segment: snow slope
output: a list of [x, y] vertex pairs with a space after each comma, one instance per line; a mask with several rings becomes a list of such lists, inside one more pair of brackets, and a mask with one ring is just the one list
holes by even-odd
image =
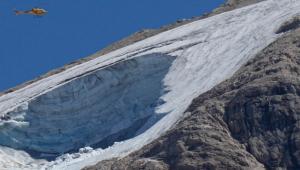
[[[173, 126], [180, 118], [193, 99], [228, 78], [252, 57], [280, 36], [275, 33], [281, 24], [292, 17], [300, 14], [300, 0], [268, 0], [264, 2], [191, 23], [163, 33], [100, 57], [34, 83], [24, 88], [0, 97], [0, 145], [26, 150], [57, 154], [86, 145], [91, 145], [100, 140], [103, 136], [108, 137], [131, 127], [139, 121], [145, 120], [146, 126], [135, 127], [132, 133], [141, 134], [126, 141], [117, 143], [106, 149], [100, 149], [72, 154], [66, 154], [49, 163], [41, 164], [20, 151], [15, 151], [17, 156], [11, 156], [4, 150], [8, 148], [0, 147], [0, 157], [6, 157], [5, 161], [0, 162], [1, 169], [12, 169], [29, 167], [33, 169], [79, 169], [83, 167], [111, 157], [122, 156], [140, 148], [158, 137]], [[80, 111], [72, 110], [73, 106], [78, 106]], [[119, 123], [107, 121], [116, 119]], [[106, 120], [108, 115], [112, 115], [111, 119]], [[89, 138], [85, 135], [98, 136]], [[107, 106], [110, 102], [114, 106]], [[100, 132], [99, 129], [108, 129]], [[110, 108], [105, 112], [105, 108]], [[104, 123], [99, 125], [99, 121]]]

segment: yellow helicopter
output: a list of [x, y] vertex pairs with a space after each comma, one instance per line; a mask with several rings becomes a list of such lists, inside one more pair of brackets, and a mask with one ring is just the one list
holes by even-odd
[[45, 15], [48, 11], [44, 10], [46, 9], [40, 8], [33, 8], [30, 10], [22, 11], [16, 10], [14, 11], [16, 15], [28, 14], [30, 15], [41, 16]]

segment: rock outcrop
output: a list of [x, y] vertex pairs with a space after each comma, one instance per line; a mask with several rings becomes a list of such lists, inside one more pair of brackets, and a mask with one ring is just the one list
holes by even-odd
[[[183, 27], [169, 31], [128, 47], [128, 45], [159, 33], [198, 19], [251, 4], [262, 0], [231, 0], [210, 14], [189, 20], [184, 20], [158, 30], [148, 30], [140, 32], [90, 57], [73, 63], [39, 78], [44, 82], [33, 80], [37, 84], [28, 89], [24, 88], [22, 92], [12, 97], [17, 92], [12, 89], [12, 93], [2, 96], [2, 108], [6, 112], [0, 116], [1, 126], [0, 145], [23, 150], [33, 158], [44, 158], [52, 161], [44, 165], [25, 161], [20, 168], [24, 166], [51, 169], [78, 169], [104, 159], [97, 165], [85, 169], [116, 170], [188, 169], [300, 169], [300, 100], [299, 96], [300, 92], [300, 22], [297, 16], [280, 26], [284, 22], [298, 14], [300, 3], [296, 1], [269, 1], [258, 5], [217, 16], [207, 20], [194, 22]], [[122, 47], [127, 47], [104, 56], [100, 56]], [[15, 155], [2, 165], [7, 166], [7, 162], [15, 161]], [[69, 70], [62, 71], [76, 65], [79, 65]], [[16, 167], [13, 162], [10, 169]], [[88, 146], [99, 149], [94, 150]], [[91, 61], [95, 57], [100, 57]]]
[[156, 169], [161, 170], [170, 169], [174, 170], [179, 169], [191, 170], [198, 169], [300, 169], [300, 28], [287, 33], [260, 53], [237, 72], [234, 76], [195, 99], [185, 114], [185, 118], [178, 123], [175, 127], [163, 136], [138, 151], [133, 153], [126, 157], [103, 161], [92, 167], [85, 168], [85, 170], [136, 170], [145, 170]]

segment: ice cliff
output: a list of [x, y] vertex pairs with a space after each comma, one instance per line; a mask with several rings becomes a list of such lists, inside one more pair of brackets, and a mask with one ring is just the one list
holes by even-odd
[[[79, 169], [88, 165], [94, 164], [100, 160], [125, 155], [140, 148], [157, 138], [169, 129], [182, 117], [184, 112], [195, 97], [209, 90], [221, 82], [229, 78], [244, 64], [256, 54], [278, 38], [282, 34], [275, 34], [281, 24], [293, 17], [300, 14], [300, 1], [294, 0], [268, 0], [260, 3], [190, 23], [186, 25], [170, 30], [81, 64], [33, 83], [23, 88], [0, 97], [0, 146], [0, 156], [6, 159], [0, 162], [1, 169]], [[77, 153], [78, 149], [91, 146], [97, 149]], [[39, 161], [45, 158], [49, 161]]]

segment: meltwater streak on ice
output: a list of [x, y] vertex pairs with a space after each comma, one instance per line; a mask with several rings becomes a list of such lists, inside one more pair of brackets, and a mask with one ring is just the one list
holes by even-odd
[[[129, 153], [140, 148], [158, 137], [173, 125], [177, 121], [193, 99], [202, 93], [210, 89], [222, 81], [230, 77], [235, 72], [253, 56], [275, 40], [278, 36], [274, 32], [281, 24], [293, 16], [300, 14], [300, 1], [292, 0], [270, 0], [252, 6], [226, 13], [200, 21], [195, 22], [161, 34], [131, 46], [128, 48], [134, 48], [141, 49], [151, 44], [155, 47], [158, 43], [169, 41], [168, 45], [154, 48], [145, 53], [160, 52], [178, 56], [165, 79], [164, 82], [170, 92], [161, 98], [167, 102], [157, 109], [157, 113], [170, 113], [147, 131], [138, 137], [116, 144], [112, 147], [105, 150], [100, 150], [90, 154], [83, 155], [79, 158], [68, 162], [52, 162], [52, 169], [79, 169], [85, 166], [93, 164], [101, 160], [117, 156], [124, 156]], [[117, 52], [126, 51], [123, 49]], [[179, 48], [185, 46], [186, 48]]]
[[56, 160], [43, 168], [58, 169], [79, 169], [85, 166], [93, 164], [101, 160], [118, 156], [123, 156], [131, 152], [140, 148], [158, 137], [172, 126], [180, 117], [184, 111], [195, 97], [208, 90], [229, 77], [246, 62], [258, 52], [264, 48], [278, 37], [274, 32], [281, 24], [293, 16], [300, 13], [300, 0], [269, 0], [258, 4], [191, 23], [169, 31], [160, 34], [103, 56], [83, 64], [76, 66], [65, 71], [34, 83], [24, 88], [0, 97], [0, 115], [23, 105], [22, 109], [26, 109], [26, 104], [30, 99], [47, 92], [64, 84], [66, 80], [96, 69], [100, 69], [112, 63], [121, 62], [121, 60], [154, 53], [162, 53], [177, 56], [164, 80], [166, 86], [169, 92], [161, 98], [167, 102], [158, 107], [155, 113], [170, 113], [144, 133], [137, 137], [117, 144], [105, 150], [97, 150], [87, 154], [82, 154], [79, 158], [66, 161]]

